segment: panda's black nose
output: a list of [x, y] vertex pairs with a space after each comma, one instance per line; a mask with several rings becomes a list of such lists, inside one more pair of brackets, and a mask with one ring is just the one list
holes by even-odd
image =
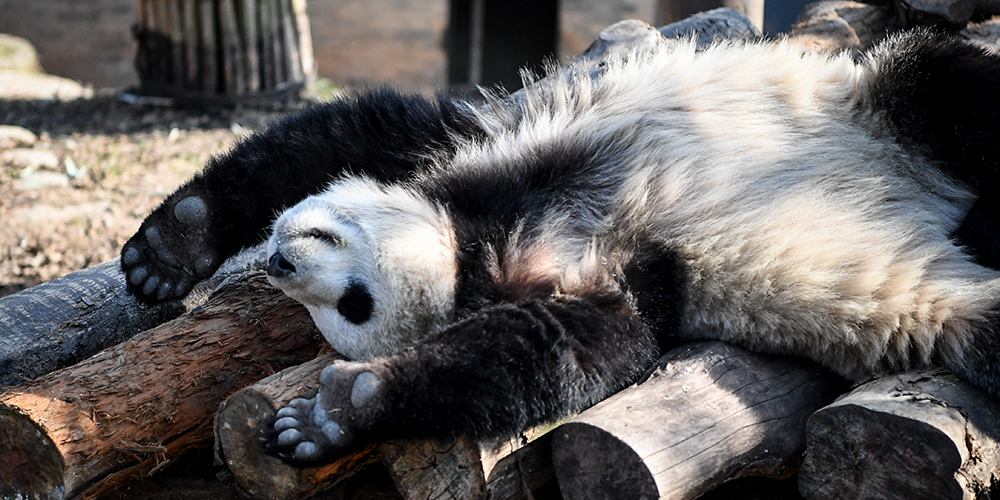
[[283, 256], [279, 251], [270, 256], [267, 268], [267, 274], [277, 278], [283, 278], [295, 272], [296, 270], [295, 266]]

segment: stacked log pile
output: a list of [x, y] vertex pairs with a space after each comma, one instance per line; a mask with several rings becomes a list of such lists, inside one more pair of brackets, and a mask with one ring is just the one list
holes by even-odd
[[[315, 390], [319, 372], [339, 354], [320, 350], [323, 343], [303, 308], [267, 285], [259, 272], [241, 272], [238, 279], [215, 279], [208, 302], [170, 305], [159, 326], [140, 324], [127, 315], [142, 307], [122, 296], [120, 271], [111, 263], [97, 270], [82, 271], [44, 289], [29, 290], [0, 302], [0, 322], [7, 337], [25, 340], [47, 359], [49, 331], [65, 331], [101, 351], [86, 359], [60, 359], [56, 363], [0, 372], [18, 382], [0, 394], [0, 498], [97, 498], [143, 476], [157, 473], [187, 450], [214, 445], [219, 462], [229, 468], [237, 484], [253, 498], [296, 499], [309, 497], [368, 467], [385, 467], [403, 498], [532, 498], [541, 489], [569, 498], [696, 498], [727, 481], [746, 476], [797, 477], [801, 494], [808, 499], [863, 498], [940, 499], [985, 497], [1000, 471], [1000, 403], [941, 369], [897, 374], [847, 390], [842, 381], [805, 361], [749, 353], [717, 342], [686, 345], [667, 354], [646, 379], [569, 420], [502, 443], [409, 441], [374, 443], [321, 468], [295, 469], [265, 453], [259, 439], [279, 406]], [[809, 5], [787, 39], [807, 50], [862, 50], [901, 27], [930, 19], [929, 8], [950, 23], [989, 8], [955, 1], [952, 9], [905, 0], [891, 7], [836, 0]], [[573, 67], [600, 77], [602, 57], [651, 42], [664, 33], [682, 37], [693, 33], [706, 43], [716, 36], [757, 37], [759, 33], [732, 11], [717, 11], [659, 30], [635, 22], [611, 27]], [[220, 12], [247, 13], [249, 0], [178, 0], [176, 17], [170, 17], [168, 0], [142, 0], [146, 14], [162, 8], [179, 35], [185, 33], [184, 15], [208, 4]], [[179, 37], [178, 51], [158, 69], [172, 81], [204, 89], [187, 65], [198, 56]], [[257, 84], [232, 84], [246, 93], [266, 87], [263, 57], [234, 54], [225, 74], [258, 74]], [[95, 314], [128, 320], [100, 339], [78, 327]], [[997, 40], [992, 23], [962, 26], [962, 34], [987, 45]], [[45, 329], [10, 316], [39, 309], [59, 328]]]
[[134, 31], [137, 40], [136, 67], [139, 74], [142, 94], [185, 100], [221, 102], [245, 102], [293, 95], [314, 78], [314, 61], [305, 0], [137, 0], [138, 21]]

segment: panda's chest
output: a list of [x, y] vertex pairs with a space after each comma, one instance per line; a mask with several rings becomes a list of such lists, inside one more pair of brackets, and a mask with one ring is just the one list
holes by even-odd
[[348, 320], [336, 308], [305, 304], [319, 330], [328, 343], [337, 351], [353, 360], [362, 360], [391, 355], [414, 342], [411, 334], [400, 328], [386, 328], [381, 318], [377, 317], [378, 312], [368, 321], [359, 325]]

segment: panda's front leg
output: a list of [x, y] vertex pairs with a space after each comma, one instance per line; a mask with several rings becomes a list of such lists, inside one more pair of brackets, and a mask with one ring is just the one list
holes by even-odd
[[331, 460], [361, 443], [393, 438], [427, 438], [448, 439], [460, 435], [479, 440], [513, 436], [528, 428], [582, 410], [635, 381], [658, 356], [658, 347], [647, 325], [615, 300], [552, 297], [490, 307], [445, 329], [433, 339], [391, 357], [365, 362], [338, 362], [324, 369], [316, 397], [294, 401], [278, 411], [267, 448], [295, 465], [309, 465]]
[[276, 413], [268, 446], [268, 450], [295, 464], [307, 465], [344, 454], [357, 444], [365, 440], [369, 431], [374, 428], [381, 415], [379, 409], [385, 406], [389, 399], [383, 386], [390, 379], [383, 362], [375, 363], [338, 361], [324, 368], [320, 378], [320, 389], [314, 397], [294, 399]]

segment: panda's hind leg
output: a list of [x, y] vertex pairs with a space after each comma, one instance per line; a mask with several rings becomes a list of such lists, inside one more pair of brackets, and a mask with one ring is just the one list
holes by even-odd
[[864, 102], [886, 119], [903, 142], [917, 145], [945, 171], [972, 188], [981, 196], [953, 236], [982, 264], [995, 269], [1000, 269], [1000, 170], [1000, 55], [954, 36], [922, 28], [893, 37], [875, 54], [871, 87]]

